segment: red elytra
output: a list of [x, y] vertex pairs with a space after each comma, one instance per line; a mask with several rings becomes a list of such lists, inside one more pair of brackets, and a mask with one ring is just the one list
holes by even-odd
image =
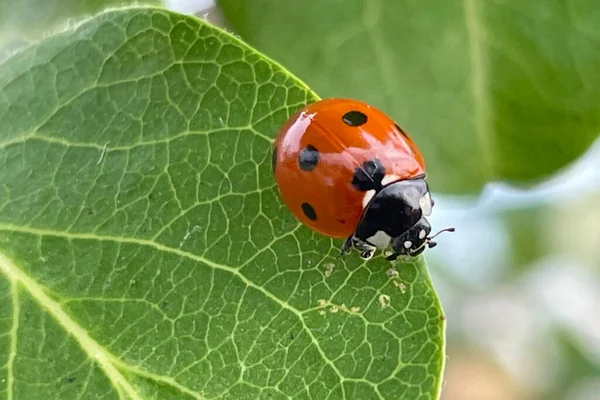
[[422, 154], [408, 134], [385, 113], [363, 102], [350, 99], [332, 98], [322, 100], [309, 105], [294, 114], [280, 129], [273, 146], [273, 165], [274, 175], [283, 201], [297, 219], [310, 228], [324, 235], [335, 238], [347, 238], [352, 235], [360, 220], [365, 206], [373, 195], [372, 190], [362, 190], [354, 183], [357, 172], [362, 170], [364, 164], [378, 159], [385, 168], [384, 185], [396, 181], [424, 177], [425, 165]]

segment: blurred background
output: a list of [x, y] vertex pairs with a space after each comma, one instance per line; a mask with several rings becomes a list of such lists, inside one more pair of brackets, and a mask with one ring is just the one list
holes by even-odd
[[[457, 228], [456, 233], [441, 236], [437, 248], [426, 253], [434, 284], [438, 290], [447, 316], [448, 354], [442, 400], [600, 400], [600, 143], [595, 143], [582, 156], [552, 177], [531, 187], [518, 189], [500, 184], [487, 184], [481, 194], [468, 196], [434, 194], [436, 205], [431, 221], [435, 229], [451, 225]], [[194, 14], [232, 31], [213, 0], [166, 0], [167, 6], [175, 11]], [[23, 37], [9, 35], [10, 25], [0, 26], [0, 50], [10, 51]], [[33, 14], [25, 14], [23, 21], [34, 21], [51, 16], [46, 9], [32, 8]]]
[[[600, 400], [600, 141], [592, 146], [582, 157], [551, 178], [526, 189], [518, 189], [502, 184], [488, 184], [479, 196], [458, 196], [435, 194], [436, 205], [431, 221], [435, 229], [454, 225], [458, 232], [441, 236], [437, 248], [426, 255], [434, 284], [438, 291], [447, 316], [447, 362], [442, 400]], [[212, 0], [169, 0], [168, 5], [176, 11], [195, 14], [231, 31], [219, 9]]]

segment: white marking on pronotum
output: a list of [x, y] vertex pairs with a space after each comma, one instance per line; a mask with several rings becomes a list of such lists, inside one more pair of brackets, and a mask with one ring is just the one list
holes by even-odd
[[423, 215], [427, 216], [431, 215], [432, 210], [431, 199], [429, 192], [427, 192], [424, 196], [419, 199], [419, 204], [421, 208]]
[[409, 248], [412, 246], [412, 242], [410, 241], [405, 241], [404, 243], [404, 247], [408, 249]]
[[425, 230], [421, 230], [419, 233], [419, 239], [424, 239], [426, 235], [426, 231]]
[[99, 165], [103, 160], [105, 156], [107, 148], [109, 142], [105, 143], [101, 151], [101, 153], [100, 157], [97, 162], [96, 165]]
[[375, 195], [376, 191], [374, 190], [370, 190], [366, 192], [363, 198], [362, 205], [363, 209], [366, 208], [366, 207], [373, 197]]
[[382, 231], [377, 231], [373, 236], [367, 239], [369, 243], [373, 245], [377, 248], [383, 249], [388, 247], [392, 238], [389, 235]]
[[392, 182], [396, 181], [400, 179], [400, 177], [394, 174], [388, 174], [387, 176], [386, 174], [382, 180], [382, 185], [384, 186]]

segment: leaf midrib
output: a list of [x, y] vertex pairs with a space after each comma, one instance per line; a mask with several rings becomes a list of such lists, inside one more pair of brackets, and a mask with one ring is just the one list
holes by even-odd
[[[59, 304], [48, 296], [44, 291], [42, 287], [19, 269], [10, 259], [0, 252], [0, 270], [10, 281], [13, 288], [19, 285], [26, 289], [31, 296], [76, 340], [77, 340], [81, 348], [86, 352], [90, 359], [95, 360], [111, 382], [115, 385], [116, 390], [119, 392], [123, 390], [134, 400], [143, 400], [143, 399], [116, 367], [110, 361], [111, 355], [107, 354], [104, 348], [91, 338], [85, 330], [71, 319], [71, 317], [61, 308]], [[13, 320], [11, 351], [11, 358], [15, 357], [16, 349], [16, 339], [13, 332], [17, 331], [19, 320]], [[13, 298], [13, 303], [17, 302], [17, 298]], [[19, 314], [13, 312], [13, 318]]]
[[[13, 321], [10, 333], [10, 352], [7, 364], [7, 396], [8, 400], [12, 400], [14, 397], [13, 384], [14, 386], [14, 374], [13, 370], [15, 357], [16, 357], [17, 347], [18, 322], [20, 317], [19, 301], [18, 296], [18, 285], [16, 280], [11, 280], [10, 291], [12, 298], [12, 315]], [[0, 264], [2, 261], [2, 253], [0, 253]]]
[[480, 160], [484, 169], [484, 175], [491, 179], [493, 176], [493, 145], [490, 135], [485, 134], [490, 130], [490, 126], [487, 122], [490, 114], [489, 94], [486, 90], [486, 77], [484, 61], [484, 50], [482, 44], [482, 37], [484, 30], [480, 23], [480, 0], [463, 0], [464, 15], [468, 42], [469, 64], [471, 72], [471, 77], [470, 81], [474, 115], [475, 121], [475, 135], [481, 145], [482, 156]]

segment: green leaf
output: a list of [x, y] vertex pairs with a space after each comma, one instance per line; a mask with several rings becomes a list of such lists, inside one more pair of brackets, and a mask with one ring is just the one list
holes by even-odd
[[[3, 56], [2, 52], [9, 53], [31, 41], [36, 39], [59, 26], [65, 24], [69, 19], [85, 15], [91, 15], [108, 7], [122, 6], [134, 3], [134, 0], [1, 0], [0, 5], [0, 60]], [[143, 0], [148, 4], [163, 4], [163, 0]]]
[[231, 36], [199, 20], [156, 8], [138, 7], [103, 13], [62, 34], [47, 38], [0, 64], [0, 397], [19, 399], [119, 399], [374, 399], [438, 399], [444, 363], [444, 317], [423, 260], [398, 266], [399, 281], [387, 278], [388, 264], [380, 258], [366, 264], [355, 255], [338, 261], [340, 241], [325, 238], [300, 225], [280, 202], [271, 171], [271, 142], [279, 126], [300, 107], [319, 98], [285, 70]]
[[324, 97], [351, 97], [364, 100], [385, 110], [413, 135], [425, 154], [432, 190], [465, 194], [476, 191], [486, 182], [502, 180], [516, 184], [527, 184], [549, 176], [579, 157], [596, 138], [600, 128], [600, 13], [596, 0], [565, 1], [561, 0], [533, 1], [512, 0], [494, 1], [469, 0], [459, 1], [379, 1], [347, 0], [343, 1], [217, 0], [230, 26], [248, 42], [285, 65]]

